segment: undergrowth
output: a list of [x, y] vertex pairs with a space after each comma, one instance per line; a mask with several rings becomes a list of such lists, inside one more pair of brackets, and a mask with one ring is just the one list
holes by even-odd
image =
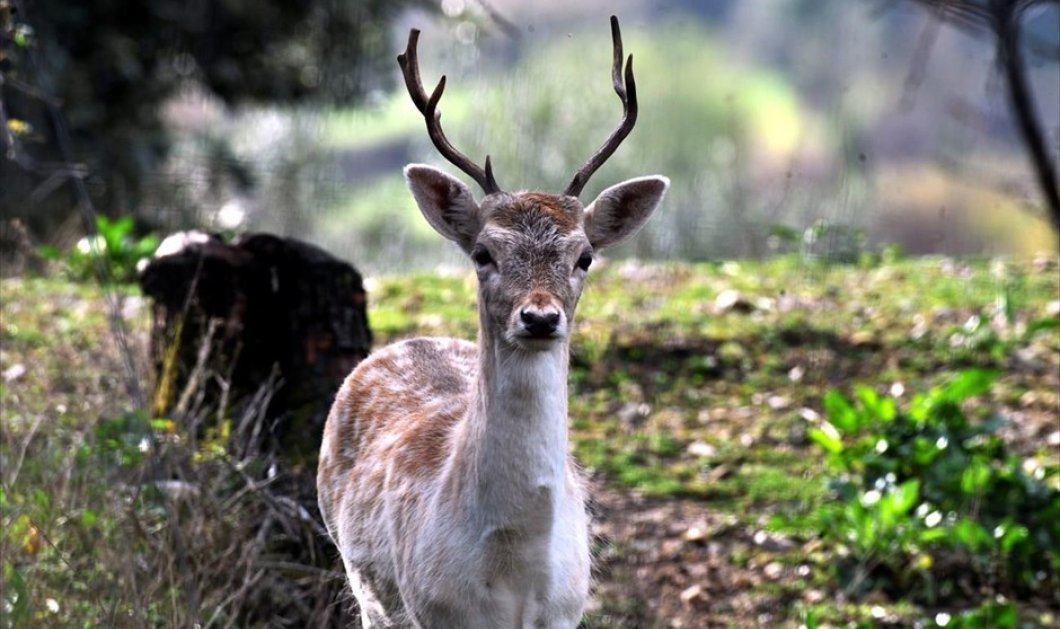
[[[1060, 407], [1060, 281], [1055, 270], [1012, 261], [895, 260], [860, 267], [812, 263], [790, 256], [761, 263], [643, 264], [616, 262], [596, 265], [574, 326], [571, 373], [572, 448], [596, 484], [659, 501], [689, 501], [729, 523], [715, 542], [728, 563], [750, 572], [772, 563], [799, 571], [797, 580], [751, 580], [727, 595], [779, 601], [771, 612], [781, 625], [952, 623], [1047, 625], [1060, 601], [1055, 594], [1057, 453], [1055, 418]], [[340, 624], [348, 620], [341, 567], [316, 522], [312, 486], [305, 473], [258, 451], [232, 452], [222, 435], [189, 435], [187, 418], [146, 415], [129, 399], [100, 288], [50, 279], [5, 279], [0, 288], [0, 411], [1, 618], [3, 626], [214, 626]], [[371, 322], [380, 344], [418, 334], [474, 336], [474, 283], [466, 273], [379, 278], [370, 283]], [[644, 617], [650, 605], [635, 582], [601, 599], [594, 618]], [[148, 326], [145, 305], [125, 288], [116, 291], [141, 365]], [[771, 555], [748, 541], [771, 520], [786, 538]], [[756, 616], [731, 616], [736, 624]]]

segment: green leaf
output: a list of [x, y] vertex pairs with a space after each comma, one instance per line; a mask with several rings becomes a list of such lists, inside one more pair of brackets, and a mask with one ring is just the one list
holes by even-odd
[[1017, 625], [1018, 619], [1015, 605], [1012, 603], [1006, 603], [1002, 604], [995, 604], [989, 609], [987, 620], [991, 621], [991, 626], [1000, 629], [1014, 629]]
[[793, 243], [798, 241], [801, 233], [796, 229], [783, 224], [772, 224], [769, 229], [769, 235], [788, 243]]
[[62, 255], [60, 250], [56, 247], [52, 245], [43, 245], [37, 248], [37, 252], [45, 259], [51, 261], [57, 261], [61, 259]]
[[943, 397], [953, 402], [960, 402], [969, 398], [987, 393], [999, 375], [999, 371], [990, 369], [974, 369], [964, 371], [958, 374], [949, 384], [945, 386], [942, 392]]
[[991, 545], [992, 541], [990, 534], [978, 523], [968, 518], [962, 518], [953, 526], [954, 539], [959, 543], [975, 553], [979, 552]]
[[966, 494], [979, 494], [991, 479], [991, 468], [982, 458], [976, 457], [969, 464], [962, 473], [961, 480], [961, 489]]
[[901, 515], [908, 513], [911, 508], [916, 505], [920, 494], [920, 482], [917, 478], [905, 482], [900, 485], [895, 493], [895, 501], [894, 506], [897, 513]]
[[804, 616], [803, 623], [806, 629], [817, 629], [819, 626], [819, 624], [816, 613], [812, 610], [807, 609]]
[[856, 395], [867, 416], [885, 422], [890, 422], [895, 418], [896, 412], [895, 404], [893, 399], [886, 397], [881, 398], [873, 388], [865, 386], [859, 386], [856, 390]]
[[93, 526], [97, 522], [97, 517], [96, 513], [87, 509], [81, 512], [81, 522], [84, 527], [89, 528]]
[[921, 531], [918, 536], [921, 543], [928, 544], [944, 540], [950, 536], [950, 532], [946, 529], [941, 527], [936, 527], [927, 529]]
[[1000, 538], [1000, 546], [1003, 554], [1007, 554], [1011, 552], [1013, 547], [1029, 538], [1030, 534], [1027, 528], [1021, 525], [1016, 525], [1006, 524], [999, 527], [1001, 533]]
[[830, 453], [835, 454], [842, 452], [844, 447], [841, 439], [838, 433], [832, 425], [827, 422], [822, 422], [822, 427], [815, 426], [808, 429], [807, 436], [813, 441]]
[[1039, 332], [1060, 330], [1060, 318], [1054, 317], [1046, 317], [1037, 319], [1028, 323], [1025, 334], [1026, 338], [1030, 338]]
[[5, 561], [5, 577], [8, 587], [4, 588], [3, 595], [6, 604], [10, 604], [10, 620], [13, 621], [13, 626], [26, 626], [30, 613], [30, 603], [28, 590], [25, 582], [18, 567]]
[[148, 235], [138, 240], [133, 247], [133, 252], [135, 259], [152, 255], [157, 249], [160, 243], [158, 237], [153, 235]]
[[823, 401], [827, 417], [833, 426], [844, 433], [850, 434], [856, 431], [860, 425], [860, 419], [856, 410], [844, 396], [835, 390], [830, 390], [825, 395]]

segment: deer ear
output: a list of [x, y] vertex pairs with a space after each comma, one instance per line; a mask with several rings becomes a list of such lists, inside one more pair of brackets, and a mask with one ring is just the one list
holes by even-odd
[[479, 209], [470, 191], [461, 181], [439, 169], [426, 165], [412, 164], [403, 169], [407, 183], [420, 210], [430, 225], [443, 236], [455, 242], [466, 252], [470, 252], [480, 228]]
[[598, 250], [619, 244], [634, 235], [644, 224], [661, 201], [669, 185], [669, 179], [662, 176], [650, 176], [628, 180], [604, 190], [589, 206], [585, 212], [585, 231], [593, 248]]

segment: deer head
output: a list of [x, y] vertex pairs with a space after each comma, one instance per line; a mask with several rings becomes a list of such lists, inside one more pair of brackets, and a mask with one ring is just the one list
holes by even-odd
[[508, 345], [527, 350], [544, 350], [566, 341], [588, 269], [596, 253], [628, 239], [642, 227], [661, 200], [670, 182], [663, 176], [639, 177], [608, 188], [586, 207], [577, 199], [592, 174], [610, 157], [633, 128], [637, 115], [636, 89], [631, 54], [627, 60], [623, 80], [621, 35], [617, 18], [612, 16], [613, 61], [612, 80], [625, 112], [619, 126], [575, 175], [563, 194], [502, 191], [496, 182], [488, 155], [482, 168], [453, 147], [442, 130], [438, 105], [446, 83], [444, 76], [428, 98], [420, 80], [417, 54], [418, 30], [411, 31], [406, 52], [398, 57], [408, 91], [426, 121], [428, 133], [439, 152], [478, 183], [486, 195], [478, 203], [463, 182], [436, 168], [414, 164], [405, 168], [405, 177], [422, 214], [437, 232], [458, 244], [471, 258], [478, 273], [480, 313], [484, 330]]

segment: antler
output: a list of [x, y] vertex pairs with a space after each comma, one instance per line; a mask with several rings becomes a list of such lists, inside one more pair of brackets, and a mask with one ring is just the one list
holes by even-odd
[[397, 57], [409, 93], [414, 103], [425, 118], [429, 136], [440, 153], [448, 160], [475, 180], [487, 195], [501, 191], [493, 175], [489, 156], [487, 155], [484, 168], [480, 167], [459, 151], [449, 142], [441, 128], [440, 119], [441, 114], [436, 108], [444, 90], [447, 78], [443, 75], [433, 93], [428, 99], [421, 82], [417, 54], [417, 43], [420, 32], [417, 28], [410, 31], [406, 52]]
[[619, 22], [616, 16], [610, 17], [613, 45], [613, 61], [612, 76], [613, 86], [623, 105], [624, 115], [619, 127], [611, 134], [603, 145], [585, 164], [576, 174], [563, 194], [575, 197], [579, 196], [584, 186], [597, 169], [607, 161], [630, 132], [635, 124], [638, 112], [636, 94], [636, 88], [633, 71], [633, 56], [629, 55], [625, 69], [625, 82], [622, 81], [622, 66], [623, 50]]

